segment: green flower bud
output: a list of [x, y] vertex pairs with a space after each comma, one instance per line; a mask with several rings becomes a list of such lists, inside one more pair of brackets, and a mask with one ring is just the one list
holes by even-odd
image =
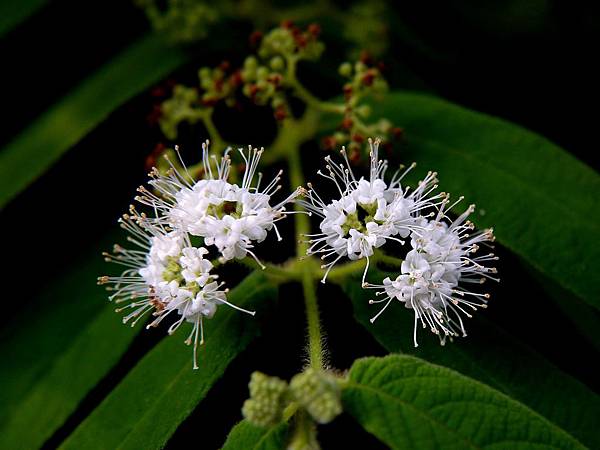
[[368, 105], [362, 105], [356, 109], [357, 114], [362, 117], [365, 118], [367, 118], [371, 113], [371, 107]]
[[269, 84], [265, 79], [259, 79], [259, 81], [257, 81], [256, 86], [261, 90], [266, 90]]
[[256, 76], [258, 80], [266, 80], [268, 77], [270, 73], [267, 67], [263, 66], [261, 66], [257, 69], [256, 74]]
[[354, 68], [356, 73], [359, 74], [360, 74], [366, 71], [368, 68], [363, 62], [359, 61], [355, 63], [355, 67]]
[[285, 99], [283, 96], [279, 95], [275, 96], [274, 96], [271, 102], [271, 106], [275, 109], [281, 106], [285, 105]]
[[352, 67], [351, 63], [347, 62], [345, 62], [340, 65], [339, 69], [338, 69], [341, 76], [346, 77], [350, 77], [352, 73]]
[[264, 59], [268, 57], [269, 55], [269, 50], [263, 47], [261, 47], [258, 51], [258, 56], [262, 59]]
[[324, 424], [330, 422], [338, 415], [342, 412], [342, 408], [340, 396], [340, 389], [334, 376], [328, 373], [309, 368], [304, 372], [295, 376], [290, 383], [290, 391], [295, 401], [299, 403], [312, 417], [317, 423]]
[[208, 79], [212, 78], [211, 77], [211, 69], [208, 67], [203, 67], [199, 69], [198, 73], [201, 80]]
[[386, 134], [391, 130], [392, 124], [392, 123], [388, 120], [384, 118], [377, 123], [377, 127], [381, 133]]
[[349, 138], [350, 137], [346, 134], [341, 132], [335, 132], [333, 136], [333, 137], [338, 145], [340, 145], [346, 142]]
[[284, 59], [280, 56], [274, 56], [270, 61], [270, 66], [273, 70], [277, 71], [281, 71], [285, 68], [285, 64]]
[[276, 377], [271, 377], [259, 372], [254, 372], [249, 383], [250, 399], [246, 400], [242, 408], [242, 413], [246, 419], [256, 425], [264, 427], [275, 425], [282, 420], [283, 411], [286, 405], [286, 397], [288, 386], [286, 382]]
[[248, 56], [244, 61], [243, 67], [247, 69], [256, 69], [258, 65], [258, 60], [253, 56]]

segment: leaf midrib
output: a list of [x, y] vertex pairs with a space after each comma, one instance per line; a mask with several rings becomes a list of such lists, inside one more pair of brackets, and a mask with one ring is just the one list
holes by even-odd
[[[475, 449], [483, 449], [488, 445], [495, 445], [504, 442], [535, 443], [528, 441], [514, 439], [490, 442], [482, 447], [473, 443], [453, 428], [451, 428], [446, 424], [429, 415], [427, 411], [419, 408], [415, 405], [382, 390], [379, 390], [373, 387], [360, 384], [353, 381], [348, 381], [346, 385], [359, 390], [370, 391], [375, 395], [389, 399], [406, 407], [433, 424], [438, 426], [453, 435], [456, 436], [466, 444]], [[578, 440], [554, 424], [523, 405], [520, 406], [527, 409], [529, 413], [535, 415], [537, 419], [543, 421], [558, 434], [562, 434], [564, 438], [572, 440], [582, 448], [585, 448]], [[432, 406], [435, 408], [453, 403], [468, 403], [481, 404], [481, 401], [471, 400], [452, 400]], [[412, 376], [410, 377], [403, 377], [401, 380], [430, 378], [439, 381], [439, 377], [433, 376]], [[549, 443], [541, 442], [536, 442], [541, 445], [550, 445]], [[475, 380], [472, 381], [481, 384]]]
[[[528, 406], [516, 400], [501, 392], [494, 389], [480, 381], [466, 376], [458, 372], [443, 366], [427, 362], [416, 357], [407, 355], [388, 355], [385, 359], [397, 359], [391, 364], [400, 365], [410, 363], [422, 367], [441, 370], [454, 374], [457, 379], [471, 383], [484, 391], [489, 391], [500, 397], [505, 399], [509, 404], [513, 403], [547, 426], [556, 433], [562, 435], [564, 439], [578, 445], [581, 448], [586, 448], [578, 439]], [[441, 377], [434, 375], [404, 375], [401, 379], [416, 379], [431, 378], [439, 380]], [[350, 379], [346, 383], [359, 386], [363, 386], [368, 389], [378, 392], [376, 389], [370, 386], [362, 385]], [[391, 370], [392, 367], [388, 366], [383, 369]], [[367, 367], [366, 372], [372, 369], [372, 367]], [[392, 394], [385, 393], [387, 396]]]
[[408, 409], [414, 412], [432, 424], [438, 426], [451, 434], [456, 436], [467, 445], [472, 448], [481, 450], [483, 448], [478, 446], [466, 438], [450, 427], [427, 414], [427, 412], [406, 401], [384, 391], [379, 390], [372, 387], [360, 384], [352, 380], [348, 380], [345, 387], [350, 387], [359, 390], [370, 391], [377, 396], [391, 399], [393, 401], [402, 405]]
[[266, 440], [269, 437], [275, 432], [276, 428], [277, 427], [273, 427], [269, 429], [268, 429], [266, 433], [264, 433], [254, 446], [252, 448], [253, 450], [260, 449], [259, 445], [262, 446], [262, 445]]

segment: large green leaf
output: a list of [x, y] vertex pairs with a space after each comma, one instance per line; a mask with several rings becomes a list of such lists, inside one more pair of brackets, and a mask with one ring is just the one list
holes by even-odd
[[596, 307], [600, 308], [600, 247], [600, 175], [548, 140], [511, 123], [466, 109], [435, 97], [417, 93], [397, 92], [391, 94], [376, 107], [377, 112], [405, 129], [407, 144], [402, 157], [408, 161], [417, 161], [422, 170], [435, 170], [439, 172], [441, 188], [457, 196], [465, 195], [467, 203], [476, 203], [484, 215], [474, 215], [473, 221], [480, 226], [494, 226], [498, 241], [524, 259], [536, 269]]
[[76, 267], [44, 289], [31, 303], [30, 309], [14, 319], [12, 330], [5, 331], [0, 343], [0, 351], [3, 355], [2, 374], [0, 385], [0, 448], [18, 449], [39, 447], [61, 426], [85, 396], [111, 369], [126, 350], [137, 331], [124, 326], [107, 301], [105, 291], [96, 285], [96, 277], [106, 269], [99, 249], [80, 261], [76, 261]]
[[[537, 354], [479, 315], [467, 324], [469, 335], [465, 340], [461, 338], [442, 347], [436, 337], [425, 332], [419, 338], [419, 348], [413, 346], [413, 312], [400, 304], [393, 304], [372, 324], [369, 320], [376, 312], [368, 303], [373, 293], [360, 287], [360, 280], [346, 280], [343, 288], [352, 300], [356, 318], [390, 352], [405, 352], [425, 359], [431, 362], [449, 367], [489, 385], [525, 404], [572, 434], [592, 448], [600, 448], [600, 436], [597, 432], [597, 419], [600, 415], [600, 397], [574, 378], [565, 374]], [[373, 279], [384, 279], [383, 273], [372, 272]]]
[[[163, 341], [144, 357], [136, 366], [61, 446], [66, 449], [145, 449], [162, 448], [177, 427], [192, 411], [222, 374], [233, 359], [259, 333], [258, 320], [223, 306], [213, 319], [205, 321], [207, 341], [199, 353], [199, 370], [192, 370], [191, 350], [182, 343], [189, 331], [186, 327]], [[257, 309], [259, 315], [264, 309], [264, 302], [275, 297], [277, 291], [267, 280], [263, 272], [254, 272], [229, 293], [231, 302], [246, 308]]]
[[283, 422], [277, 426], [265, 428], [256, 426], [251, 424], [244, 419], [232, 428], [222, 449], [223, 450], [282, 450], [285, 446], [289, 427], [287, 422]]
[[66, 151], [96, 126], [121, 104], [162, 78], [186, 61], [187, 55], [183, 50], [166, 45], [157, 35], [150, 35], [141, 39], [105, 65], [37, 119], [4, 148], [0, 152], [0, 208], [4, 205], [41, 174]]
[[468, 448], [503, 449], [547, 448], [576, 449], [584, 448], [570, 435], [523, 405], [487, 386], [453, 371], [410, 356], [393, 355], [382, 358], [365, 358], [354, 363], [349, 374], [349, 379], [342, 392], [344, 407], [363, 427], [393, 449], [464, 449]]
[[[550, 298], [572, 324], [577, 328], [579, 332], [596, 350], [600, 351], [600, 312], [592, 306], [582, 300], [571, 292], [566, 290], [553, 281], [533, 270], [529, 270], [532, 276], [540, 285], [548, 298]], [[598, 445], [600, 448], [600, 435]]]
[[10, 31], [21, 23], [28, 17], [46, 4], [48, 0], [24, 0], [14, 1], [6, 0], [0, 3], [0, 37]]

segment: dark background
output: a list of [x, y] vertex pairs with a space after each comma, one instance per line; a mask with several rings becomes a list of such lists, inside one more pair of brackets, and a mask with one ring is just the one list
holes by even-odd
[[[425, 89], [468, 107], [505, 118], [544, 135], [597, 169], [597, 60], [599, 36], [597, 3], [528, 1], [482, 2], [474, 1], [404, 2], [392, 8], [389, 51], [383, 59], [389, 67], [386, 75], [392, 87]], [[31, 300], [50, 280], [75, 263], [111, 229], [145, 175], [144, 158], [162, 137], [146, 120], [155, 99], [147, 92], [125, 104], [63, 157], [58, 163], [2, 211], [3, 279], [5, 286], [2, 321], [7, 334], [24, 312], [36, 310]], [[0, 147], [73, 87], [150, 27], [142, 13], [127, 1], [55, 1], [0, 41], [3, 69], [0, 75], [3, 105]], [[239, 408], [247, 394], [245, 384], [255, 368], [287, 379], [300, 369], [304, 335], [302, 303], [293, 286], [284, 286], [275, 322], [266, 327], [263, 336], [238, 358], [200, 407], [180, 428], [168, 446], [177, 449], [190, 437], [200, 439], [205, 448], [217, 447], [239, 415]], [[539, 281], [533, 280], [519, 260], [500, 249], [503, 284], [496, 289], [503, 300], [484, 313], [533, 347], [565, 371], [574, 374], [598, 391], [598, 371], [583, 362], [597, 360], [599, 356], [547, 298]], [[351, 309], [339, 291], [329, 285], [319, 293], [333, 366], [345, 370], [356, 356], [384, 353], [370, 335], [353, 321]], [[66, 425], [48, 443], [48, 448], [58, 444], [160, 337], [156, 334], [142, 334], [119, 364], [87, 398]], [[351, 443], [365, 442], [366, 449], [377, 446], [344, 416], [319, 432], [325, 449], [339, 446], [340, 429]], [[192, 80], [200, 64], [217, 63], [224, 57], [196, 47], [199, 59], [172, 75], [173, 80]], [[258, 145], [267, 144], [273, 130], [258, 132], [251, 119], [236, 124], [236, 136]], [[307, 84], [322, 97], [339, 93], [336, 75], [319, 74], [326, 82], [311, 83], [316, 74], [306, 69]], [[344, 47], [324, 30], [331, 73], [343, 59], [334, 49]], [[243, 40], [252, 29], [248, 24], [234, 24], [227, 38]], [[247, 50], [238, 43], [226, 58], [239, 62]], [[199, 142], [201, 131], [183, 130], [182, 141]], [[512, 291], [530, 302], [510, 302]]]

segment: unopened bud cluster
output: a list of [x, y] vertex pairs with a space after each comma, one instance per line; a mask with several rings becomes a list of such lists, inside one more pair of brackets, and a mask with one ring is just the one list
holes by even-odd
[[340, 396], [340, 389], [336, 379], [332, 374], [309, 368], [304, 372], [297, 375], [291, 380], [290, 386], [290, 390], [295, 401], [299, 403], [310, 415], [317, 423], [323, 424], [331, 422], [334, 418], [342, 412], [342, 408]]
[[198, 86], [190, 87], [176, 85], [173, 89], [172, 96], [154, 108], [163, 134], [169, 139], [176, 140], [179, 123], [193, 124], [199, 121], [209, 122], [214, 107], [220, 103], [230, 108], [243, 109], [249, 103], [272, 108], [274, 118], [280, 123], [291, 117], [290, 98], [294, 96], [306, 101], [310, 106], [319, 110], [319, 102], [328, 104], [322, 110], [338, 113], [341, 117], [337, 132], [322, 139], [323, 147], [330, 150], [346, 144], [352, 162], [357, 162], [361, 159], [363, 143], [368, 136], [377, 136], [385, 145], [402, 132], [399, 128], [394, 128], [389, 120], [382, 118], [374, 122], [370, 121], [371, 111], [368, 99], [384, 95], [388, 90], [388, 86], [382, 74], [380, 65], [375, 64], [367, 54], [363, 54], [358, 62], [343, 62], [339, 71], [344, 80], [343, 89], [343, 100], [335, 102], [321, 102], [304, 88], [296, 76], [296, 66], [301, 61], [314, 61], [320, 58], [326, 46], [319, 40], [320, 27], [314, 23], [302, 29], [287, 20], [266, 34], [256, 31], [250, 37], [250, 44], [255, 50], [254, 54], [247, 56], [239, 68], [232, 67], [227, 61], [215, 67], [201, 67], [198, 73], [199, 81]]
[[346, 61], [339, 66], [338, 72], [346, 81], [343, 87], [344, 99], [344, 115], [335, 133], [323, 139], [323, 146], [327, 149], [335, 149], [345, 145], [351, 161], [355, 163], [359, 162], [363, 156], [367, 156], [360, 150], [364, 148], [363, 144], [369, 136], [377, 136], [386, 147], [393, 138], [399, 138], [403, 131], [395, 126], [386, 118], [382, 118], [373, 123], [367, 124], [372, 112], [371, 106], [366, 102], [371, 98], [378, 98], [388, 93], [388, 85], [382, 74], [380, 67], [372, 61], [371, 57], [366, 53], [361, 56], [360, 60], [354, 63]]
[[244, 404], [242, 410], [244, 417], [253, 423], [259, 426], [266, 427], [274, 425], [280, 422], [286, 405], [288, 390], [288, 386], [286, 382], [276, 377], [270, 377], [260, 372], [253, 372], [249, 385], [250, 397]]
[[207, 37], [211, 26], [221, 20], [222, 16], [222, 12], [217, 7], [209, 5], [208, 2], [202, 2], [194, 0], [168, 0], [165, 2], [157, 0], [136, 0], [135, 3], [145, 11], [146, 15], [154, 28], [158, 31], [166, 34], [169, 39], [174, 42], [190, 42], [200, 40]]
[[259, 372], [254, 372], [249, 383], [250, 397], [243, 405], [242, 412], [245, 418], [256, 425], [265, 427], [275, 425], [283, 419], [283, 411], [290, 403], [294, 402], [311, 416], [315, 422], [322, 424], [329, 423], [343, 411], [340, 398], [340, 390], [336, 377], [329, 373], [310, 368], [305, 371], [293, 377], [289, 384], [279, 378], [271, 377]]

